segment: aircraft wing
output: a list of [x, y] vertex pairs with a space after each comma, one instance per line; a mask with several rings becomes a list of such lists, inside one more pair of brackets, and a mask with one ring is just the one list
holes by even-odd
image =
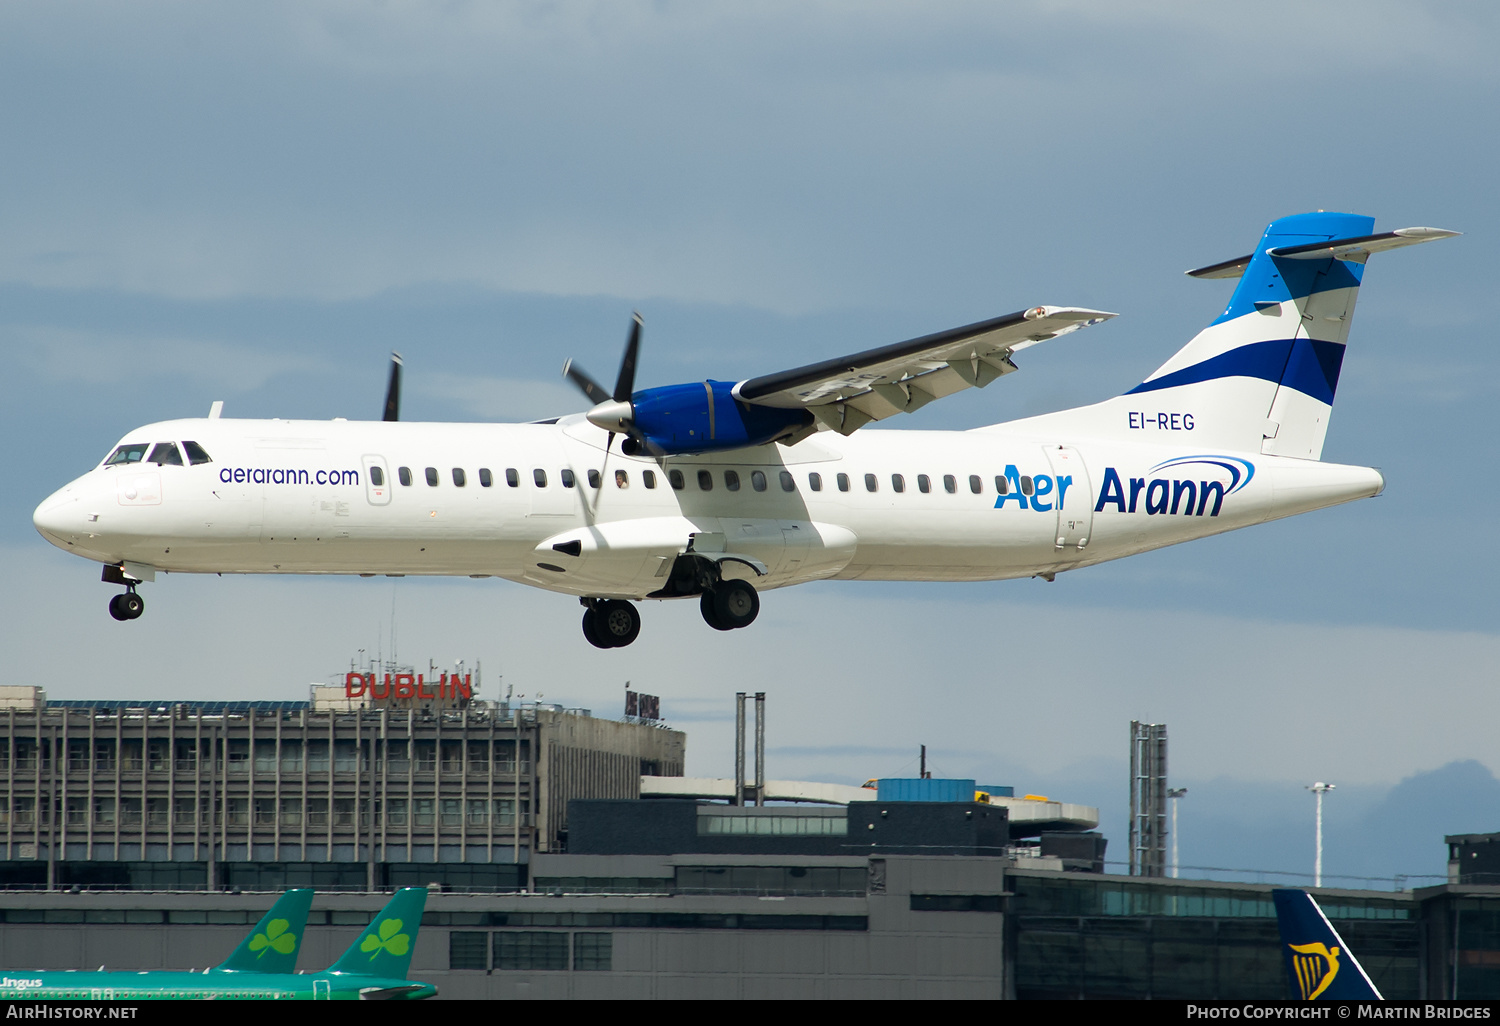
[[969, 387], [982, 387], [1017, 368], [1010, 358], [1014, 352], [1066, 333], [1110, 319], [1116, 314], [1081, 308], [1040, 306], [1016, 313], [922, 337], [740, 382], [733, 390], [735, 397], [749, 405], [788, 409], [805, 408], [829, 427], [847, 435], [867, 423], [904, 412], [912, 412], [928, 403]]

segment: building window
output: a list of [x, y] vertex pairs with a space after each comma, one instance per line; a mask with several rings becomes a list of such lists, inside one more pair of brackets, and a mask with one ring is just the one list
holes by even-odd
[[496, 826], [509, 827], [515, 825], [515, 799], [495, 799]]
[[281, 742], [280, 765], [282, 774], [301, 774], [303, 765], [303, 749], [301, 740], [286, 739]]
[[302, 800], [298, 798], [282, 798], [280, 806], [280, 816], [281, 826], [290, 828], [300, 827], [302, 823]]
[[410, 763], [408, 756], [408, 741], [403, 740], [388, 740], [385, 744], [385, 752], [387, 773], [393, 775], [403, 775], [409, 773]]
[[[248, 814], [248, 801], [244, 798], [227, 798], [224, 809], [226, 824], [230, 826], [247, 826]], [[128, 798], [125, 813], [127, 820], [130, 814], [129, 801]]]
[[73, 772], [88, 772], [90, 768], [90, 761], [88, 743], [84, 741], [69, 741], [68, 746], [68, 771]]
[[474, 774], [485, 774], [488, 769], [489, 757], [488, 742], [483, 740], [468, 741], [467, 749], [468, 772]]
[[450, 970], [488, 970], [488, 938], [486, 933], [480, 932], [453, 931], [449, 934], [450, 948]]
[[152, 772], [164, 772], [168, 770], [170, 756], [167, 742], [163, 740], [150, 742], [148, 753], [148, 769]]
[[414, 743], [417, 772], [433, 772], [436, 767], [436, 742], [419, 740]]
[[112, 797], [96, 797], [94, 801], [94, 819], [97, 824], [108, 826], [116, 823], [116, 800]]
[[254, 803], [254, 826], [259, 827], [274, 827], [276, 822], [276, 804], [275, 799], [267, 798], [255, 798]]
[[463, 771], [463, 743], [458, 741], [447, 741], [441, 743], [441, 766], [443, 774], [457, 774]]
[[456, 798], [443, 798], [441, 802], [441, 813], [442, 817], [441, 826], [445, 828], [458, 828], [461, 824], [462, 811], [461, 800]]
[[499, 970], [564, 971], [568, 969], [568, 934], [562, 932], [500, 931], [494, 934], [494, 969]]
[[328, 800], [324, 798], [309, 798], [307, 802], [307, 822], [309, 827], [327, 828], [328, 823]]
[[235, 775], [242, 775], [248, 771], [249, 763], [249, 740], [229, 740], [227, 744], [227, 773]]
[[155, 828], [163, 828], [167, 826], [169, 817], [169, 810], [167, 798], [149, 798], [147, 802], [146, 814], [148, 827]]
[[66, 808], [66, 822], [68, 826], [86, 826], [88, 821], [88, 806], [86, 798], [68, 798]]
[[407, 799], [401, 798], [386, 799], [387, 824], [393, 827], [403, 827], [407, 825], [408, 819], [408, 808]]
[[276, 744], [275, 740], [257, 740], [254, 746], [254, 769], [257, 774], [271, 775], [275, 773], [277, 759]]
[[434, 824], [434, 800], [430, 798], [416, 798], [412, 800], [414, 826], [431, 828]]
[[139, 825], [142, 820], [142, 804], [140, 798], [125, 798], [121, 800], [120, 817], [122, 825]]
[[354, 799], [347, 799], [337, 798], [333, 800], [334, 827], [353, 827], [355, 823], [355, 804]]
[[483, 828], [487, 826], [489, 821], [488, 808], [488, 801], [484, 799], [469, 799], [467, 805], [467, 826], [472, 827]]
[[327, 740], [314, 739], [306, 742], [306, 751], [307, 769], [310, 774], [325, 774], [329, 771], [330, 765], [329, 744]]
[[574, 936], [574, 945], [573, 968], [577, 971], [608, 971], [612, 969], [612, 934], [608, 933], [576, 932]]
[[194, 773], [197, 767], [198, 745], [193, 741], [180, 741], [176, 743], [175, 768], [178, 773]]
[[192, 797], [180, 797], [175, 800], [174, 811], [174, 824], [180, 826], [191, 826], [196, 824], [196, 799]]
[[355, 741], [337, 741], [334, 746], [334, 768], [336, 773], [355, 773], [359, 766], [359, 749]]

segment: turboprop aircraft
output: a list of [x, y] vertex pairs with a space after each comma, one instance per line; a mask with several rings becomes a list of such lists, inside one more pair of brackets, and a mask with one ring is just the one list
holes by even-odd
[[1380, 493], [1385, 482], [1375, 469], [1319, 462], [1365, 264], [1371, 254], [1459, 234], [1429, 227], [1374, 233], [1373, 217], [1318, 211], [1273, 221], [1251, 254], [1187, 272], [1194, 277], [1240, 279], [1225, 310], [1141, 384], [1098, 404], [964, 431], [859, 430], [970, 387], [984, 387], [1016, 370], [1016, 353], [1116, 315], [1077, 307], [1040, 306], [943, 332], [738, 382], [713, 380], [635, 389], [642, 322], [635, 318], [614, 388], [609, 392], [569, 362], [563, 371], [595, 405], [586, 412], [528, 424], [405, 423], [398, 420], [401, 363], [395, 359], [382, 422], [229, 420], [216, 402], [207, 418], [153, 423], [129, 432], [96, 467], [40, 503], [33, 523], [52, 544], [104, 565], [103, 580], [125, 588], [109, 604], [117, 620], [142, 615], [137, 585], [162, 572], [493, 576], [576, 596], [584, 606], [583, 633], [598, 648], [629, 645], [641, 630], [635, 600], [698, 598], [703, 619], [718, 631], [747, 627], [759, 613], [759, 592], [822, 579], [965, 581], [1054, 576], [1061, 572]]
[[132, 972], [94, 972], [18, 971], [0, 972], [0, 1000], [98, 1000], [125, 1001], [165, 999], [419, 999], [436, 995], [435, 986], [405, 979], [428, 891], [423, 888], [400, 889], [342, 957], [327, 970], [308, 974], [294, 973], [313, 891], [306, 889], [287, 891], [224, 964], [201, 973], [160, 971]]

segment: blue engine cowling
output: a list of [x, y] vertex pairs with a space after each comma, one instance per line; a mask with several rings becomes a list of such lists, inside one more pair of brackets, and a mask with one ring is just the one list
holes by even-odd
[[766, 444], [813, 425], [813, 416], [804, 409], [783, 409], [750, 405], [737, 400], [732, 394], [735, 382], [711, 381], [664, 386], [637, 391], [632, 397], [634, 427], [645, 437], [651, 449], [664, 455], [694, 454]]

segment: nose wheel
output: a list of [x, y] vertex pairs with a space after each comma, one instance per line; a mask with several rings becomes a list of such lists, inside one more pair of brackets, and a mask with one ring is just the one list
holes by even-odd
[[700, 598], [700, 610], [707, 624], [716, 630], [725, 631], [747, 627], [756, 619], [760, 606], [758, 594], [752, 585], [743, 580], [724, 580], [711, 590], [703, 592]]
[[111, 616], [118, 621], [133, 620], [140, 617], [144, 610], [144, 601], [132, 588], [126, 592], [115, 596], [109, 601], [108, 607]]
[[612, 648], [629, 646], [638, 637], [641, 625], [640, 614], [630, 602], [619, 600], [594, 600], [583, 600], [586, 607], [582, 623], [583, 633], [590, 643], [599, 648]]

